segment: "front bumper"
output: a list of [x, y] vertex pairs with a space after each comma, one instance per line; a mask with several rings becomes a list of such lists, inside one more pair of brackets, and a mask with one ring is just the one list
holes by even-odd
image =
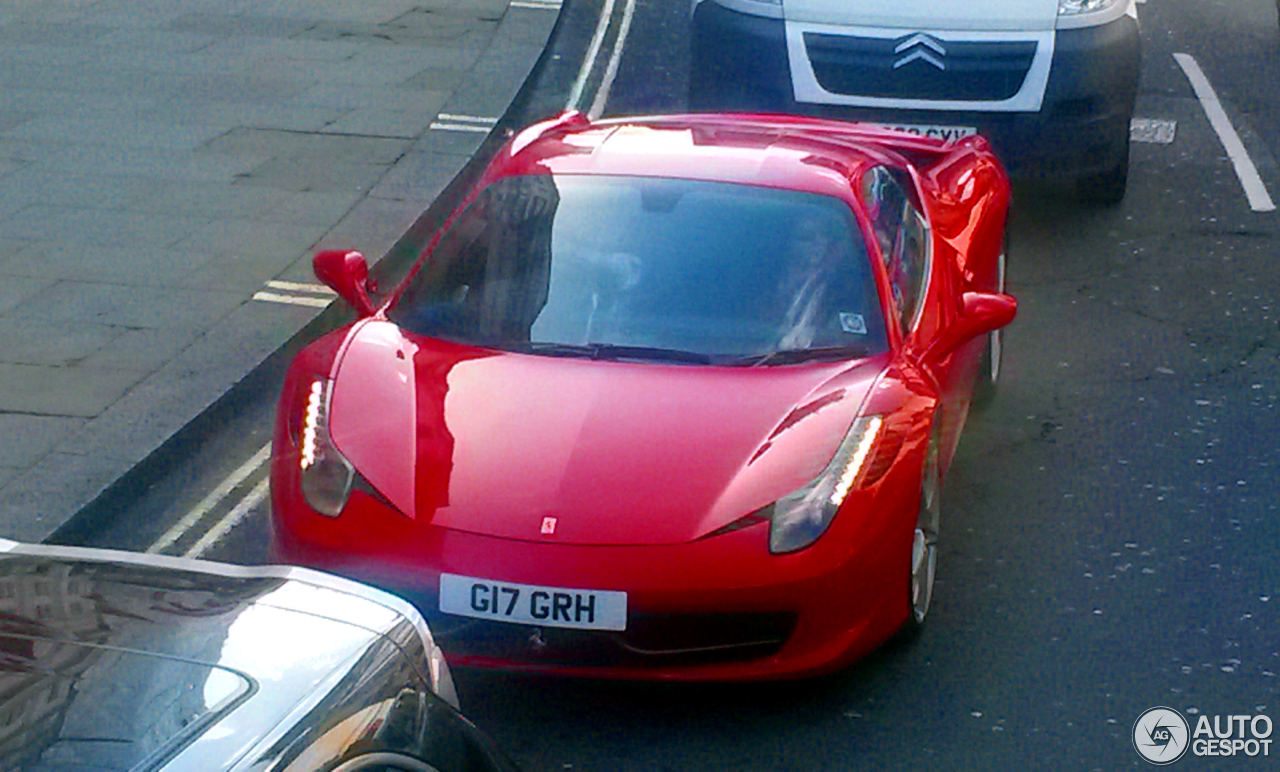
[[732, 11], [710, 0], [699, 3], [693, 17], [693, 42], [689, 107], [695, 110], [738, 110], [805, 114], [852, 121], [951, 126], [974, 126], [988, 138], [1010, 172], [1019, 177], [1066, 179], [1105, 172], [1127, 158], [1128, 132], [1137, 90], [1140, 50], [1137, 22], [1128, 16], [1095, 27], [1059, 30], [1053, 36], [1053, 54], [1039, 110], [1011, 112], [965, 109], [938, 109], [858, 106], [797, 101], [787, 49], [786, 22]]
[[[582, 546], [503, 539], [447, 529], [412, 520], [358, 491], [339, 518], [327, 518], [307, 510], [284, 469], [273, 475], [273, 560], [324, 568], [394, 592], [418, 605], [452, 666], [477, 666], [581, 676], [653, 680], [744, 680], [807, 677], [843, 667], [889, 638], [907, 618], [910, 550], [919, 472], [892, 472], [865, 495], [857, 509], [839, 514], [827, 534], [809, 549], [783, 557], [768, 553], [768, 523], [684, 544], [649, 546]], [[626, 632], [580, 631], [476, 620], [438, 612], [439, 574], [450, 573], [512, 583], [625, 591], [628, 595], [628, 623]]]

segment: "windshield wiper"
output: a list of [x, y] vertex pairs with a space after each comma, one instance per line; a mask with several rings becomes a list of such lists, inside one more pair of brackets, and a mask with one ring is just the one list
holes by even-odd
[[630, 359], [707, 364], [712, 362], [712, 356], [697, 352], [666, 348], [603, 343], [573, 344], [550, 342], [531, 342], [518, 345], [519, 351], [550, 356], [573, 356], [599, 360]]
[[759, 355], [745, 356], [735, 360], [732, 364], [752, 367], [791, 364], [814, 361], [829, 361], [864, 358], [870, 355], [869, 349], [863, 345], [837, 346], [795, 349], [782, 349]]

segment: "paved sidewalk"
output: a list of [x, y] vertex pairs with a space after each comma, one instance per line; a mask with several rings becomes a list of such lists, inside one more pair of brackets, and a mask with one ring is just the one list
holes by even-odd
[[320, 313], [326, 296], [291, 284], [314, 283], [309, 258], [317, 247], [357, 247], [373, 260], [383, 256], [474, 154], [529, 75], [555, 24], [559, 5], [551, 0], [389, 0], [0, 0], [0, 327], [0, 536], [32, 541], [44, 539], [209, 406]]

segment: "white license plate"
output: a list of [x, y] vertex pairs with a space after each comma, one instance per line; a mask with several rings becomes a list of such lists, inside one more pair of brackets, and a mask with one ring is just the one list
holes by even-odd
[[439, 610], [446, 613], [482, 619], [550, 627], [622, 631], [626, 629], [627, 611], [627, 593], [618, 591], [589, 590], [517, 584], [442, 573], [440, 579]]
[[947, 140], [953, 140], [977, 134], [977, 127], [918, 124], [891, 124], [881, 123], [876, 125], [881, 128], [902, 131], [914, 135]]

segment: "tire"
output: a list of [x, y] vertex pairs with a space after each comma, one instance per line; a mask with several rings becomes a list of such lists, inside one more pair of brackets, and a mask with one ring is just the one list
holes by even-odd
[[1076, 193], [1079, 200], [1086, 203], [1107, 206], [1111, 206], [1121, 203], [1126, 193], [1130, 152], [1127, 132], [1124, 141], [1122, 156], [1115, 166], [1101, 173], [1080, 178], [1076, 183]]
[[[1001, 369], [1003, 345], [1003, 329], [997, 329], [988, 334], [988, 339], [981, 358], [973, 393], [972, 404], [976, 409], [983, 409], [990, 405], [996, 394]], [[1008, 248], [1008, 240], [1006, 235], [1003, 248], [998, 258], [998, 270], [997, 291], [1001, 293], [1005, 292]]]
[[[909, 568], [908, 617], [901, 631], [905, 638], [913, 638], [921, 632], [931, 604], [936, 575], [938, 532], [940, 516], [941, 482], [939, 463], [939, 434], [936, 429], [927, 449], [922, 477], [920, 501], [916, 527], [914, 533]], [[940, 420], [940, 416], [935, 416], [935, 422]]]

